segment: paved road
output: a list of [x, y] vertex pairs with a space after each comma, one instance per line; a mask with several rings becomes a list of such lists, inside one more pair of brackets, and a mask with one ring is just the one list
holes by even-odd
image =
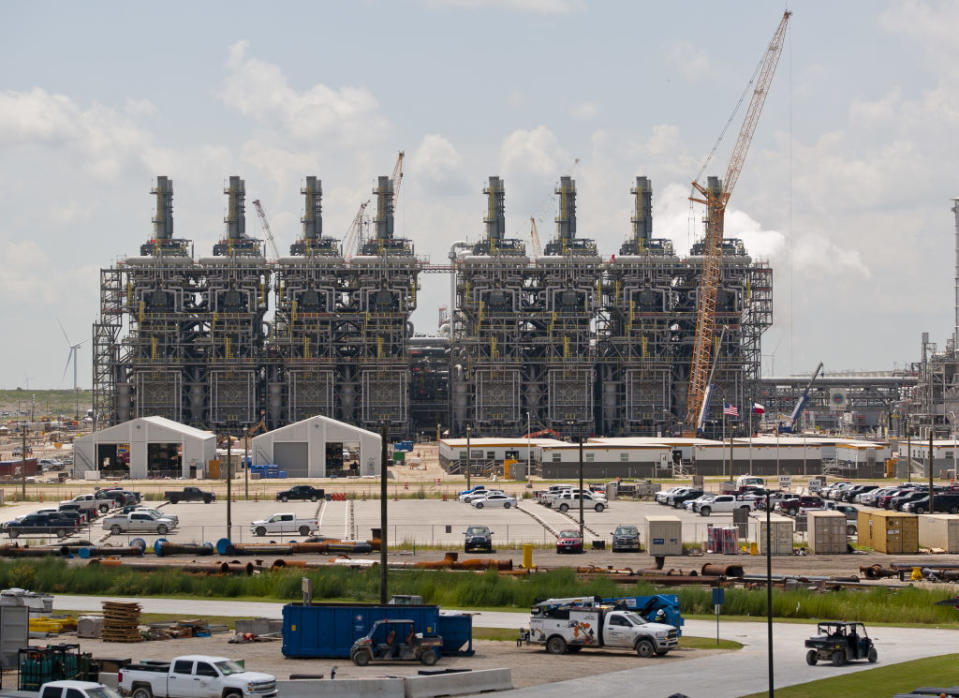
[[[511, 691], [509, 695], [550, 696], [565, 698], [578, 692], [593, 695], [630, 695], [641, 685], [645, 695], [666, 696], [678, 691], [692, 697], [729, 698], [766, 690], [768, 685], [766, 653], [767, 625], [757, 622], [721, 622], [720, 633], [722, 638], [738, 641], [745, 646], [741, 651], [707, 656], [675, 664], [676, 671], [662, 670], [670, 666], [668, 656], [662, 664]], [[778, 623], [774, 627], [775, 676], [777, 688], [866, 669], [874, 666], [864, 662], [838, 668], [821, 664], [811, 668], [805, 663], [803, 642], [810, 634], [810, 625]], [[880, 664], [890, 664], [953, 651], [959, 646], [959, 631], [909, 628], [876, 628], [875, 635]], [[110, 600], [140, 603], [144, 612], [195, 616], [200, 615], [281, 617], [283, 604], [267, 603], [149, 598], [116, 598]], [[528, 613], [480, 612], [474, 615], [475, 627], [522, 628], [528, 623]], [[99, 611], [104, 597], [56, 595], [53, 608], [86, 611]], [[686, 634], [704, 637], [715, 637], [715, 623], [711, 621], [688, 620], [684, 628]]]

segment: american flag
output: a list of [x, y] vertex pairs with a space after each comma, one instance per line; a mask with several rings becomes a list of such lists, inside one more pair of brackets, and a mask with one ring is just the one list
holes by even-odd
[[723, 414], [728, 416], [737, 417], [739, 416], [739, 412], [736, 406], [724, 401], [723, 406]]

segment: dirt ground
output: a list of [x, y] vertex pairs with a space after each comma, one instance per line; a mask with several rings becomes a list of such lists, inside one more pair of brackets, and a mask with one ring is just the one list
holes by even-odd
[[[91, 652], [94, 657], [168, 660], [180, 655], [201, 654], [243, 658], [248, 669], [274, 674], [279, 679], [287, 679], [292, 674], [322, 674], [328, 679], [332, 668], [336, 667], [336, 678], [377, 678], [389, 676], [414, 676], [423, 666], [412, 662], [396, 662], [357, 667], [348, 659], [289, 659], [282, 656], [281, 641], [238, 644], [229, 644], [230, 634], [218, 634], [208, 638], [194, 638], [136, 643], [109, 643], [96, 640], [79, 640], [81, 652]], [[475, 656], [469, 657], [442, 657], [435, 668], [489, 669], [494, 668], [511, 668], [514, 687], [523, 687], [575, 678], [587, 675], [635, 668], [644, 664], [662, 664], [671, 665], [690, 659], [728, 650], [677, 649], [663, 657], [643, 659], [629, 652], [585, 651], [579, 654], [555, 656], [548, 654], [539, 646], [525, 646], [519, 649], [512, 642], [474, 641]], [[62, 634], [54, 642], [75, 642], [74, 638]], [[45, 641], [32, 640], [30, 644], [44, 644]]]

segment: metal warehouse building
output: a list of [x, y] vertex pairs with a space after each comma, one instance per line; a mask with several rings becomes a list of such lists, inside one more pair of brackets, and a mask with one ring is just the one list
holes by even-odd
[[338, 474], [345, 468], [360, 475], [374, 475], [380, 472], [381, 456], [381, 435], [336, 420], [321, 416], [314, 416], [255, 437], [252, 442], [252, 458], [255, 465], [277, 464], [290, 477], [329, 477]]
[[130, 478], [141, 479], [152, 477], [204, 477], [209, 461], [216, 459], [216, 439], [214, 433], [191, 427], [156, 415], [130, 420], [77, 438], [74, 444], [74, 477], [83, 478], [88, 471], [112, 474], [124, 474], [128, 469]]

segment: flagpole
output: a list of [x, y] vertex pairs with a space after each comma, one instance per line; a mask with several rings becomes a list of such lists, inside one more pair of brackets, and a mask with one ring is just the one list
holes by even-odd
[[[726, 403], [724, 398], [722, 422], [722, 440], [725, 445], [726, 431]], [[722, 449], [723, 457], [723, 477], [726, 478], [726, 469], [725, 448]]]

